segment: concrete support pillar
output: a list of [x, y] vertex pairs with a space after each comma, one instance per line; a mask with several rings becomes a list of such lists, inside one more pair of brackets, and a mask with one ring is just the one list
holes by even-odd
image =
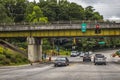
[[41, 61], [42, 55], [42, 39], [38, 38], [30, 37], [27, 38], [28, 46], [28, 57], [29, 61], [34, 62], [36, 62]]
[[40, 39], [38, 41], [39, 44], [37, 46], [38, 50], [37, 48], [38, 54], [38, 60], [41, 61], [42, 59], [42, 47], [43, 41], [44, 40]]

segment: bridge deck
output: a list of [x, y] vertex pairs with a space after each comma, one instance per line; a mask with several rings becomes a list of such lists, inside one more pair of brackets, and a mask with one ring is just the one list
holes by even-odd
[[[12, 25], [0, 26], [0, 31], [27, 31], [34, 30], [32, 31], [37, 30], [58, 30], [62, 29], [60, 30], [67, 29], [81, 29], [81, 25], [79, 24], [50, 24], [48, 25]], [[115, 28], [120, 29], [120, 24], [101, 24], [100, 27], [101, 29], [105, 28], [109, 29], [107, 28], [111, 29], [109, 28]], [[87, 29], [94, 29], [95, 28], [95, 24], [88, 24], [87, 27]]]
[[26, 37], [30, 36], [37, 37], [64, 37], [79, 36], [77, 37], [82, 36], [120, 36], [120, 24], [109, 24], [103, 23], [105, 24], [100, 24], [101, 32], [100, 34], [95, 34], [95, 24], [88, 23], [87, 26], [87, 31], [83, 33], [81, 30], [81, 25], [79, 24], [57, 24], [41, 25], [4, 25], [0, 26], [0, 37]]

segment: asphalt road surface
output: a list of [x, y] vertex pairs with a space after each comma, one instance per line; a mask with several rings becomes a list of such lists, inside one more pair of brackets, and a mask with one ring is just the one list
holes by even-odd
[[[68, 59], [70, 59], [74, 62], [72, 63], [69, 64], [71, 65], [64, 67], [66, 66], [60, 67], [54, 67], [53, 64], [40, 64], [31, 66], [27, 65], [29, 66], [12, 67], [0, 67], [0, 80], [120, 80], [120, 63], [116, 61], [120, 60], [118, 59], [120, 58], [113, 58], [109, 55], [114, 52], [114, 50], [110, 50], [108, 51], [94, 52], [97, 53], [101, 53], [105, 54], [105, 55], [107, 58], [107, 65], [94, 65], [94, 63], [92, 62], [82, 62], [82, 58], [78, 57], [73, 57]], [[78, 62], [75, 62], [76, 61]]]

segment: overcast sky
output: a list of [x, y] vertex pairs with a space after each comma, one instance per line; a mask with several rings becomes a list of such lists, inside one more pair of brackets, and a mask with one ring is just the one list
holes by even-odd
[[[83, 6], [84, 7], [89, 6], [93, 6], [96, 11], [100, 12], [100, 14], [104, 16], [105, 19], [113, 19], [118, 20], [119, 19], [120, 21], [120, 0], [69, 0], [67, 1], [74, 2]], [[30, 0], [28, 1], [32, 1], [34, 0]], [[40, 0], [36, 0], [37, 2]]]

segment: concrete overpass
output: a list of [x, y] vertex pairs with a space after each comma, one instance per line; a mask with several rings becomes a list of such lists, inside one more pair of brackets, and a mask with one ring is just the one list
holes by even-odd
[[89, 22], [87, 25], [87, 31], [85, 33], [81, 32], [81, 25], [79, 24], [55, 24], [39, 25], [10, 25], [0, 26], [0, 37], [26, 37], [30, 36], [35, 37], [71, 37], [76, 36], [80, 37], [91, 36], [120, 36], [120, 24], [114, 24], [110, 23], [108, 24], [106, 23], [102, 23], [100, 24], [101, 32], [100, 34], [95, 34], [95, 24], [90, 24]]
[[87, 30], [86, 32], [82, 32], [81, 29], [81, 23], [79, 23], [75, 24], [77, 23], [64, 24], [66, 23], [62, 24], [54, 24], [38, 25], [32, 25], [28, 24], [20, 25], [16, 24], [10, 25], [4, 25], [6, 24], [0, 25], [0, 37], [25, 37], [27, 38], [28, 46], [28, 59], [32, 62], [40, 61], [41, 60], [42, 52], [42, 38], [49, 37], [84, 37], [91, 36], [89, 37], [98, 36], [120, 36], [120, 24], [116, 23], [100, 23], [101, 33], [99, 34], [95, 34], [95, 28], [96, 24], [94, 23], [89, 23], [91, 22], [87, 23]]

